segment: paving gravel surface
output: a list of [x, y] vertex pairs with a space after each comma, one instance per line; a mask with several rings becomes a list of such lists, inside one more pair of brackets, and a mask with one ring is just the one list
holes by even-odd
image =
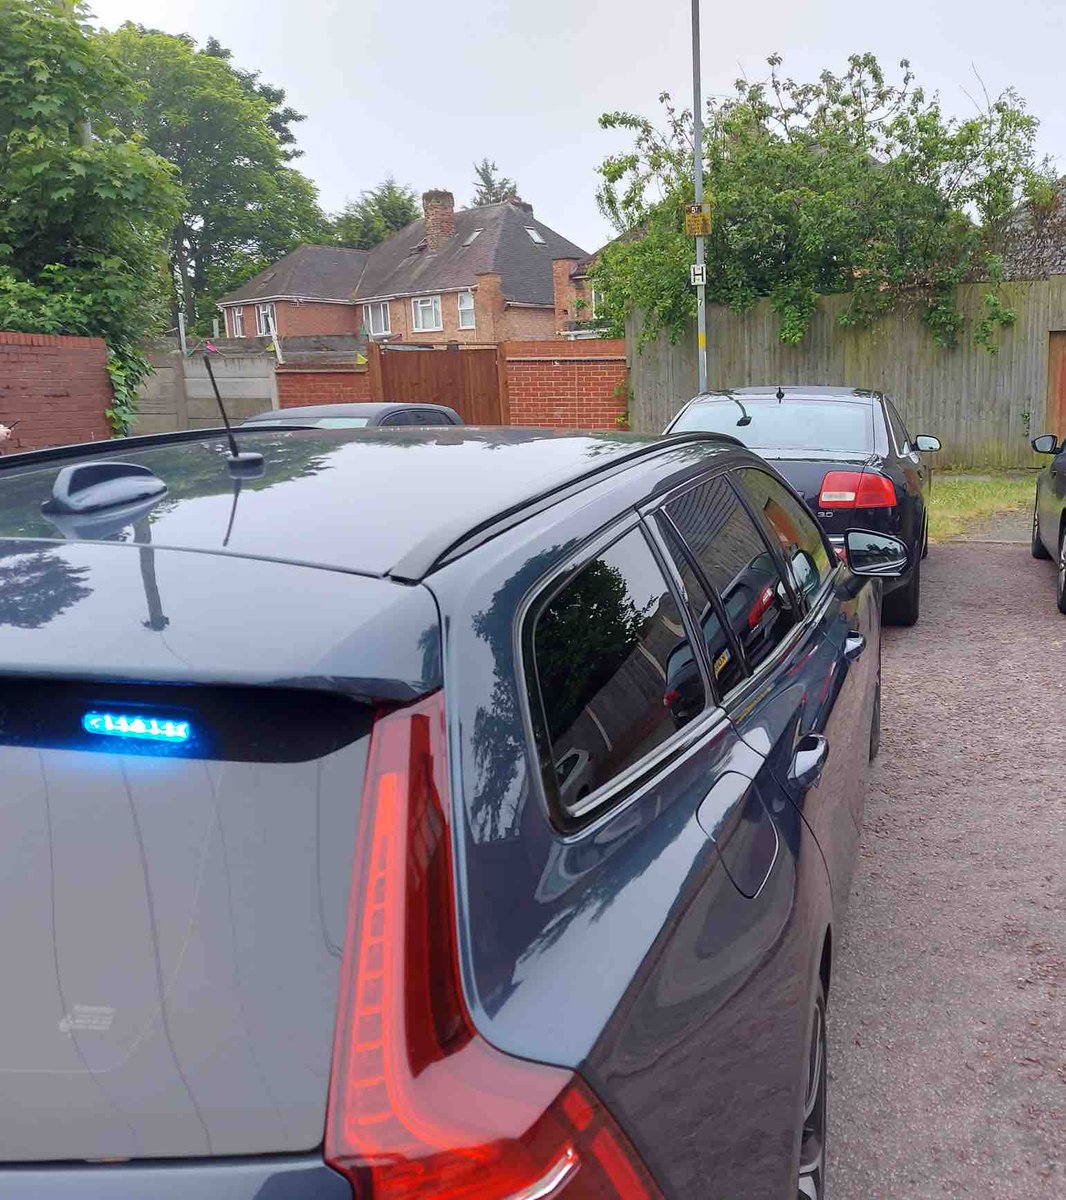
[[913, 629], [886, 629], [883, 647], [883, 739], [869, 794], [860, 860], [836, 960], [830, 1001], [831, 1083], [829, 1194], [836, 1200], [967, 1197], [1007, 1200], [1066, 1199], [1066, 618], [1055, 610], [1053, 565], [1030, 559], [1027, 544], [1017, 544], [1016, 517], [996, 541], [935, 545], [923, 571], [923, 617]]

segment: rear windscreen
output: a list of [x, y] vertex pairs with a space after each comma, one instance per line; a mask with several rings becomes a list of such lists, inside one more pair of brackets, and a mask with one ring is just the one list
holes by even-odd
[[323, 1135], [339, 971], [371, 715], [363, 705], [317, 693], [62, 684], [4, 680], [0, 682], [0, 899], [0, 959], [4, 964], [4, 1020], [0, 1025], [0, 1161], [191, 1157], [301, 1151], [317, 1147]]
[[873, 450], [872, 405], [841, 401], [785, 400], [781, 402], [738, 398], [691, 404], [682, 414], [669, 432], [705, 431], [729, 434], [748, 446], [762, 448], [804, 449], [869, 453]]

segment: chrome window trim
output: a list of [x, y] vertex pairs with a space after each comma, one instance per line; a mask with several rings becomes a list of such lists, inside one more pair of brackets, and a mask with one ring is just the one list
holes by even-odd
[[[642, 537], [657, 565], [665, 585], [683, 614], [685, 607], [675, 592], [674, 584], [637, 509], [629, 509], [589, 538], [531, 586], [517, 607], [512, 627], [512, 648], [521, 719], [528, 752], [535, 763], [536, 789], [553, 825], [564, 834], [577, 831], [603, 812], [613, 812], [641, 796], [662, 777], [665, 769], [688, 758], [727, 719], [723, 708], [715, 699], [704, 672], [703, 659], [685, 624], [687, 638], [700, 665], [705, 701], [704, 711], [650, 752], [592, 791], [578, 806], [565, 807], [560, 800], [532, 639], [538, 614], [594, 559], [634, 530]], [[539, 708], [539, 719], [533, 708], [535, 702]]]

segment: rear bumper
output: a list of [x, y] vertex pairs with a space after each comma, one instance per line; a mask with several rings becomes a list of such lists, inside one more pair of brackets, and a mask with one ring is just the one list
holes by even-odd
[[350, 1184], [317, 1157], [266, 1157], [262, 1158], [169, 1163], [161, 1162], [109, 1165], [33, 1165], [0, 1169], [0, 1200], [186, 1200], [353, 1200]]

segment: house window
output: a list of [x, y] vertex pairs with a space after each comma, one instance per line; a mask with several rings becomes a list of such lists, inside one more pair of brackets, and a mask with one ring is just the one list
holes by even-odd
[[463, 329], [474, 329], [476, 324], [475, 314], [474, 297], [472, 292], [459, 292], [458, 297], [458, 328]]
[[276, 330], [276, 320], [275, 307], [273, 303], [256, 304], [257, 332], [259, 336], [271, 336]]
[[417, 297], [412, 300], [412, 307], [413, 329], [418, 332], [429, 332], [442, 330], [441, 299], [439, 295], [433, 296]]
[[242, 338], [245, 336], [244, 325], [244, 310], [243, 306], [235, 306], [230, 310], [231, 316], [231, 336], [235, 338]]
[[535, 227], [525, 227], [527, 234], [534, 243], [538, 245], [545, 245], [546, 243], [545, 239]]
[[593, 286], [590, 290], [590, 302], [588, 315], [590, 319], [596, 319], [603, 304], [603, 297], [601, 292]]
[[380, 336], [387, 335], [391, 333], [389, 306], [387, 301], [364, 305], [364, 317], [367, 328], [371, 336]]

